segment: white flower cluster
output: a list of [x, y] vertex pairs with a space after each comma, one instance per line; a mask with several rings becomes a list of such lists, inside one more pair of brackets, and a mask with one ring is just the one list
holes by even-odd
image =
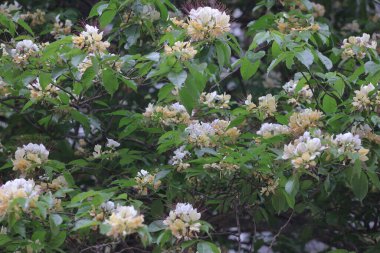
[[324, 6], [320, 4], [312, 2], [313, 16], [316, 17], [320, 17], [324, 16], [324, 15], [326, 11]]
[[205, 169], [210, 169], [220, 171], [221, 174], [229, 174], [238, 170], [240, 167], [239, 165], [227, 162], [223, 160], [222, 161], [214, 163], [208, 164], [204, 164], [203, 167]]
[[183, 61], [187, 61], [193, 59], [196, 54], [197, 54], [197, 50], [196, 50], [192, 47], [190, 42], [186, 42], [176, 41], [173, 46], [165, 45], [164, 50], [166, 55], [175, 55], [179, 60]]
[[209, 7], [200, 7], [196, 9], [191, 9], [189, 15], [187, 22], [179, 21], [175, 18], [171, 19], [174, 24], [183, 28], [187, 30], [187, 34], [190, 36], [193, 41], [197, 41], [207, 39], [212, 39], [221, 37], [230, 31], [230, 16], [220, 10]]
[[[79, 63], [77, 67], [79, 72], [79, 73], [78, 77], [81, 78], [86, 70], [92, 66], [93, 65], [92, 61], [92, 57], [100, 57], [100, 61], [105, 63], [106, 66], [109, 67], [118, 72], [121, 72], [122, 64], [123, 66], [123, 61], [119, 59], [114, 59], [115, 55], [113, 54], [105, 53], [101, 53], [97, 55], [93, 53], [89, 53], [83, 60], [83, 61]], [[101, 75], [102, 73], [102, 69], [99, 69], [98, 73], [96, 74]]]
[[34, 27], [40, 25], [44, 24], [46, 20], [45, 18], [46, 14], [43, 10], [39, 9], [37, 9], [33, 12], [29, 12], [20, 15], [20, 17], [21, 19], [30, 21], [30, 26]]
[[18, 147], [15, 153], [15, 158], [13, 161], [13, 170], [20, 171], [21, 175], [24, 176], [28, 173], [32, 171], [29, 170], [35, 167], [38, 167], [44, 163], [48, 160], [49, 152], [43, 144], [36, 144], [30, 143], [26, 145], [23, 145], [23, 147], [19, 148]]
[[217, 38], [222, 36], [226, 33], [230, 31], [230, 16], [225, 13], [213, 8], [209, 7], [199, 7], [199, 8], [191, 10], [189, 14], [189, 18], [187, 30], [188, 33], [191, 38], [196, 41], [208, 38]]
[[24, 40], [17, 42], [16, 47], [10, 51], [10, 55], [12, 56], [13, 60], [16, 64], [25, 65], [28, 61], [29, 58], [37, 55], [40, 50], [40, 47], [32, 41], [30, 40]]
[[283, 87], [283, 88], [287, 94], [293, 97], [293, 98], [288, 100], [288, 103], [295, 104], [299, 104], [299, 102], [303, 103], [301, 102], [311, 103], [311, 102], [313, 95], [312, 91], [308, 85], [303, 86], [300, 90], [297, 91], [298, 80], [290, 80], [290, 81], [286, 83]]
[[137, 184], [133, 187], [142, 195], [147, 195], [148, 193], [148, 186], [152, 186], [154, 189], [158, 189], [161, 184], [161, 181], [159, 180], [155, 180], [156, 176], [152, 174], [151, 174], [147, 171], [142, 169], [138, 172], [136, 177], [134, 178]]
[[356, 124], [351, 128], [351, 132], [355, 135], [359, 135], [360, 138], [364, 139], [364, 138], [372, 142], [375, 142], [376, 144], [380, 144], [380, 135], [376, 134], [371, 127], [367, 124]]
[[0, 96], [6, 96], [10, 94], [9, 91], [9, 84], [6, 82], [0, 77]]
[[51, 84], [49, 84], [43, 89], [40, 84], [39, 78], [37, 78], [37, 79], [27, 85], [28, 90], [29, 88], [30, 93], [30, 97], [34, 99], [40, 99], [47, 96], [48, 97], [50, 97], [56, 94], [59, 90], [56, 86], [54, 86]]
[[112, 212], [110, 217], [104, 221], [104, 224], [110, 225], [110, 229], [106, 235], [115, 239], [125, 237], [125, 236], [136, 232], [139, 228], [143, 226], [144, 219], [143, 215], [139, 215], [136, 209], [132, 206], [122, 206], [118, 205]]
[[179, 172], [186, 169], [190, 167], [190, 165], [189, 163], [185, 163], [184, 160], [185, 158], [190, 156], [191, 155], [189, 151], [185, 150], [185, 146], [181, 146], [173, 152], [174, 154], [170, 160], [169, 159], [169, 164], [175, 166]]
[[199, 221], [202, 215], [194, 209], [192, 205], [188, 203], [177, 203], [175, 210], [170, 211], [169, 215], [164, 221], [164, 223], [175, 237], [179, 240], [182, 239], [189, 240], [197, 236], [200, 231], [201, 224]]
[[221, 95], [217, 94], [217, 92], [215, 91], [211, 93], [207, 93], [203, 92], [200, 97], [200, 102], [206, 105], [210, 108], [227, 109], [229, 108], [229, 104], [231, 97], [231, 95], [225, 93]]
[[90, 53], [104, 53], [110, 45], [111, 44], [107, 41], [102, 41], [103, 37], [103, 32], [99, 33], [99, 29], [93, 26], [87, 25], [85, 27], [86, 30], [81, 32], [78, 36], [73, 36], [73, 42], [75, 46], [86, 51]]
[[367, 155], [369, 151], [369, 150], [362, 147], [361, 139], [360, 139], [359, 135], [353, 135], [353, 134], [349, 132], [342, 134], [338, 134], [335, 138], [331, 137], [331, 141], [333, 145], [337, 148], [338, 152], [339, 155], [356, 154], [358, 154], [361, 161], [367, 161], [368, 159]]
[[58, 190], [63, 188], [67, 188], [70, 186], [63, 175], [61, 175], [54, 179], [53, 179], [51, 183], [41, 183], [41, 187], [45, 190]]
[[214, 147], [218, 144], [220, 139], [225, 137], [227, 141], [234, 142], [238, 137], [240, 135], [240, 131], [236, 127], [228, 128], [230, 122], [223, 120], [216, 119], [210, 123], [195, 121], [190, 124], [185, 130], [188, 135], [188, 139], [189, 143], [194, 144], [200, 147]]
[[106, 146], [109, 150], [102, 151], [102, 146], [98, 144], [96, 146], [95, 144], [93, 155], [94, 158], [98, 158], [102, 156], [103, 155], [108, 154], [112, 154], [115, 150], [116, 148], [120, 146], [120, 143], [112, 139], [108, 139], [107, 137], [107, 141]]
[[111, 213], [110, 214], [114, 211], [116, 207], [114, 202], [112, 201], [109, 201], [102, 203], [100, 207], [107, 213]]
[[274, 136], [279, 135], [289, 134], [290, 132], [289, 127], [284, 125], [272, 123], [263, 123], [259, 131], [257, 131], [257, 134], [263, 136], [263, 138], [270, 138]]
[[25, 204], [21, 207], [24, 211], [28, 211], [31, 206], [33, 208], [34, 202], [38, 200], [41, 190], [39, 186], [35, 184], [34, 180], [27, 180], [20, 178], [22, 179], [17, 179], [8, 181], [0, 187], [0, 218], [6, 216], [9, 206], [14, 199], [19, 198], [26, 198]]
[[69, 35], [71, 32], [73, 24], [71, 20], [67, 19], [63, 23], [60, 19], [60, 15], [58, 15], [55, 17], [55, 21], [53, 29], [51, 32], [52, 35], [56, 38], [58, 38], [65, 35]]
[[244, 104], [249, 112], [250, 111], [251, 111], [257, 107], [256, 104], [255, 105], [252, 101], [252, 96], [250, 93], [247, 97], [247, 98], [244, 102]]
[[154, 106], [153, 104], [149, 104], [146, 110], [143, 114], [145, 117], [151, 119], [149, 120], [157, 121], [166, 126], [182, 124], [188, 124], [190, 121], [190, 116], [186, 110], [186, 108], [182, 105], [177, 102], [173, 104], [166, 106]]
[[259, 97], [259, 101], [258, 110], [263, 113], [265, 118], [269, 116], [273, 116], [276, 111], [277, 107], [275, 97], [270, 94], [268, 94], [265, 96]]
[[6, 2], [2, 4], [0, 4], [0, 13], [5, 15], [9, 17], [10, 17], [12, 13], [19, 11], [21, 9], [21, 5], [16, 1], [15, 0], [13, 4], [11, 3]]
[[374, 40], [370, 40], [370, 35], [365, 33], [360, 37], [356, 37], [352, 36], [347, 39], [344, 39], [343, 44], [341, 47], [343, 50], [342, 57], [343, 59], [347, 59], [353, 57], [355, 57], [359, 59], [363, 59], [366, 55], [367, 49], [376, 49], [377, 47], [377, 42]]
[[352, 105], [354, 106], [356, 110], [361, 110], [359, 111], [365, 110], [369, 110], [373, 107], [380, 105], [380, 93], [378, 92], [374, 94], [369, 94], [372, 93], [376, 89], [372, 83], [369, 83], [371, 84], [361, 86], [360, 89], [355, 91], [355, 96], [353, 99]]
[[321, 125], [320, 120], [323, 116], [322, 112], [308, 108], [306, 109], [305, 109], [300, 112], [295, 112], [290, 116], [288, 125], [292, 133], [296, 135], [300, 135], [310, 128], [319, 127], [317, 126]]
[[305, 132], [304, 135], [295, 140], [293, 144], [291, 143], [284, 146], [284, 153], [281, 159], [287, 160], [291, 159], [291, 162], [294, 168], [308, 168], [315, 167], [316, 163], [315, 159], [322, 154], [321, 153], [326, 147], [322, 145], [320, 138], [312, 137], [310, 132]]

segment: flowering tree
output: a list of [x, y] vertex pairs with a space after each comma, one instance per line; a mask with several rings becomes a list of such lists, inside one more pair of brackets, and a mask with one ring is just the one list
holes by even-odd
[[[377, 3], [356, 6], [357, 10], [346, 1], [325, 2], [327, 9], [321, 4], [308, 1], [264, 0], [256, 4], [244, 3], [251, 8], [244, 16], [238, 4], [227, 7], [214, 1], [175, 3], [168, 0], [116, 0], [78, 3], [35, 0], [20, 4], [12, 1], [0, 5], [0, 130], [0, 224], [0, 252], [196, 252], [201, 253], [238, 252], [379, 252], [379, 182], [378, 176], [380, 108], [380, 61], [375, 34], [362, 33], [359, 23], [349, 17], [344, 23], [338, 11], [347, 8], [358, 14], [363, 9], [367, 32], [372, 32], [380, 17], [372, 11]], [[312, 243], [319, 245], [317, 251], [310, 249]], [[79, 4], [79, 11], [69, 4]]]

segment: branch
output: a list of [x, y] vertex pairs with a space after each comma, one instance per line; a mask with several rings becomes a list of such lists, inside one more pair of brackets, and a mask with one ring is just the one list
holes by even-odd
[[283, 230], [287, 227], [291, 220], [294, 214], [294, 210], [292, 210], [292, 212], [285, 224], [281, 227], [277, 234], [274, 236], [268, 249], [267, 248], [267, 253], [269, 253], [277, 239], [281, 234]]

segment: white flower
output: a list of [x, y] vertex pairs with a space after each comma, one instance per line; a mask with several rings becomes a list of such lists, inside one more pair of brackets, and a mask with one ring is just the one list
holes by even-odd
[[216, 119], [210, 123], [205, 122], [193, 121], [185, 130], [185, 132], [188, 136], [188, 142], [196, 145], [200, 147], [214, 147], [220, 144], [220, 140], [222, 139], [229, 142], [235, 142], [240, 135], [240, 131], [236, 127], [228, 128], [230, 121]]
[[[298, 80], [291, 80], [284, 85], [283, 88], [288, 95], [292, 96], [295, 98], [295, 101], [297, 104], [299, 99], [301, 103], [302, 102], [311, 103], [311, 100], [313, 96], [312, 90], [310, 89], [309, 85], [307, 85], [303, 86], [300, 90], [296, 91], [297, 86], [298, 84]], [[289, 102], [292, 103], [294, 100], [290, 98]]]
[[36, 185], [33, 180], [26, 180], [22, 178], [20, 179], [16, 179], [11, 181], [7, 181], [5, 184], [0, 187], [0, 216], [4, 216], [7, 212], [11, 201], [17, 198], [25, 198], [26, 200], [25, 204], [21, 206], [24, 211], [27, 211], [30, 207], [31, 203], [35, 202], [38, 198], [41, 191], [40, 186]]
[[214, 9], [210, 7], [199, 7], [199, 8], [191, 10], [189, 14], [189, 19], [187, 27], [187, 32], [191, 38], [195, 41], [201, 40], [209, 38], [217, 38], [222, 36], [226, 33], [230, 31], [230, 16], [225, 13], [218, 10], [219, 9]]
[[167, 55], [175, 55], [182, 61], [187, 61], [193, 59], [197, 52], [197, 50], [196, 50], [192, 47], [190, 42], [186, 42], [176, 41], [173, 46], [164, 45], [166, 46], [164, 48], [166, 56]]
[[291, 143], [284, 146], [284, 153], [281, 159], [287, 160], [291, 159], [291, 162], [294, 167], [297, 168], [303, 167], [306, 168], [314, 167], [316, 164], [315, 159], [322, 154], [321, 153], [326, 147], [322, 145], [321, 140], [315, 137], [313, 138], [311, 137], [310, 132], [305, 132], [304, 135], [295, 140], [293, 144]]
[[95, 144], [93, 155], [94, 158], [99, 158], [102, 154], [102, 150], [101, 152], [102, 146], [98, 144], [96, 146]]
[[163, 222], [177, 239], [189, 240], [197, 236], [200, 231], [201, 224], [199, 221], [202, 215], [195, 209], [194, 209], [192, 205], [188, 203], [177, 203], [175, 210], [170, 211], [169, 215]]
[[349, 132], [342, 134], [338, 134], [335, 138], [331, 137], [331, 141], [334, 146], [338, 148], [338, 154], [341, 155], [351, 153], [355, 153], [359, 154], [359, 158], [362, 162], [368, 160], [367, 153], [368, 155], [369, 150], [362, 147], [361, 139], [360, 139], [359, 135], [353, 135], [353, 134]]
[[108, 139], [107, 137], [107, 142], [106, 146], [109, 148], [114, 149], [120, 146], [120, 143], [112, 139]]
[[64, 35], [67, 35], [71, 33], [71, 29], [73, 24], [71, 20], [66, 19], [64, 23], [60, 21], [60, 15], [58, 15], [55, 17], [55, 21], [53, 29], [51, 32], [52, 35], [56, 38], [58, 38]]
[[373, 84], [371, 82], [370, 84], [361, 86], [360, 89], [355, 91], [355, 96], [353, 99], [352, 105], [358, 110], [367, 110], [371, 108], [372, 102], [368, 94], [375, 90], [375, 88]]
[[263, 123], [259, 131], [257, 131], [257, 134], [262, 136], [265, 138], [269, 138], [277, 135], [284, 134], [289, 134], [289, 127], [284, 125], [269, 123]]
[[85, 31], [82, 31], [79, 36], [73, 36], [73, 42], [75, 46], [81, 49], [83, 49], [89, 52], [90, 53], [104, 53], [110, 45], [111, 44], [107, 41], [102, 41], [103, 37], [103, 32], [98, 33], [99, 29], [97, 27], [86, 25], [85, 27]]
[[352, 57], [355, 57], [359, 59], [363, 59], [366, 55], [366, 49], [376, 49], [377, 47], [377, 43], [375, 40], [371, 41], [370, 39], [370, 35], [365, 33], [360, 37], [356, 37], [352, 36], [347, 39], [344, 39], [343, 44], [341, 47], [343, 49], [342, 58], [345, 59]]
[[163, 125], [166, 126], [176, 125], [181, 124], [188, 124], [190, 120], [190, 116], [187, 111], [185, 107], [177, 102], [173, 104], [168, 106], [154, 106], [153, 104], [149, 104], [145, 112], [143, 115], [153, 121], [157, 121]]
[[232, 96], [225, 93], [221, 95], [217, 94], [217, 92], [215, 91], [211, 93], [207, 93], [203, 92], [200, 97], [200, 102], [206, 105], [211, 108], [227, 109], [229, 108], [229, 104], [231, 97]]
[[23, 65], [26, 64], [29, 58], [36, 55], [39, 51], [40, 49], [38, 45], [34, 43], [30, 40], [21, 40], [23, 41], [19, 41], [16, 45], [16, 48], [11, 50], [10, 53], [13, 58], [13, 60], [15, 63]]
[[21, 9], [21, 5], [16, 1], [15, 0], [13, 4], [6, 2], [0, 5], [0, 13], [4, 14], [9, 17], [11, 16], [11, 13], [18, 11]]
[[113, 210], [112, 214], [109, 218], [105, 220], [104, 224], [110, 225], [111, 229], [106, 235], [115, 238], [121, 238], [125, 236], [136, 232], [138, 228], [142, 227], [144, 219], [143, 215], [139, 215], [136, 209], [132, 206], [117, 206], [117, 208]]
[[115, 209], [115, 203], [112, 201], [108, 201], [103, 203], [102, 202], [101, 207], [102, 209], [109, 213], [113, 212]]
[[155, 174], [151, 174], [147, 171], [142, 169], [138, 172], [136, 177], [135, 178], [137, 185], [134, 186], [134, 188], [138, 190], [139, 194], [143, 195], [147, 195], [148, 193], [148, 186], [152, 186], [154, 189], [158, 189], [161, 184], [161, 181], [155, 179], [156, 175]]
[[29, 143], [28, 145], [24, 145], [20, 149], [20, 147], [16, 150], [15, 154], [15, 158], [13, 161], [13, 169], [16, 170], [20, 171], [22, 176], [24, 176], [28, 173], [30, 168], [34, 165], [38, 167], [44, 163], [48, 160], [49, 152], [45, 147], [43, 144], [37, 144]]
[[189, 156], [191, 155], [189, 151], [185, 150], [186, 147], [184, 145], [180, 147], [173, 152], [174, 154], [170, 160], [169, 159], [169, 164], [177, 167], [177, 170], [180, 171], [188, 168], [189, 166], [190, 168], [190, 164], [186, 163], [184, 163], [184, 159]]
[[252, 96], [250, 93], [247, 97], [247, 98], [244, 102], [244, 104], [246, 107], [248, 111], [250, 111], [254, 109], [255, 107], [256, 109], [256, 103], [255, 105], [252, 101]]
[[258, 109], [263, 113], [265, 117], [272, 116], [273, 116], [276, 111], [277, 106], [275, 98], [271, 94], [267, 94], [266, 96], [259, 97], [259, 102]]
[[37, 79], [27, 85], [28, 90], [29, 88], [30, 93], [30, 97], [34, 99], [40, 99], [47, 96], [48, 97], [50, 97], [57, 93], [59, 90], [57, 87], [51, 84], [48, 84], [45, 88], [45, 89], [42, 88], [38, 77]]

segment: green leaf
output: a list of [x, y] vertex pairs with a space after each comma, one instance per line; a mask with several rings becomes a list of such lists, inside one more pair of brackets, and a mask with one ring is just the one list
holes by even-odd
[[119, 84], [118, 80], [113, 70], [111, 69], [105, 69], [102, 71], [102, 75], [103, 85], [107, 92], [111, 95], [112, 95], [118, 90]]
[[148, 229], [150, 233], [151, 231], [151, 233], [163, 230], [167, 228], [167, 226], [163, 224], [163, 220], [158, 220], [156, 221], [155, 221], [150, 224], [149, 223]]
[[259, 60], [254, 63], [253, 63], [246, 57], [245, 57], [242, 59], [240, 71], [243, 78], [243, 80], [247, 80], [253, 76], [257, 71], [260, 65], [260, 61]]
[[362, 171], [361, 172], [358, 178], [353, 178], [351, 185], [354, 195], [361, 201], [364, 199], [368, 192], [368, 179], [366, 174]]
[[34, 101], [30, 100], [23, 106], [23, 107], [21, 111], [22, 112], [23, 112], [33, 105], [34, 103]]
[[74, 109], [70, 111], [71, 115], [72, 118], [80, 123], [83, 127], [87, 129], [87, 130], [90, 129], [90, 123], [88, 117], [80, 112]]
[[287, 208], [286, 205], [287, 201], [285, 195], [283, 191], [276, 191], [274, 195], [273, 195], [271, 200], [273, 208], [279, 213]]
[[275, 59], [271, 62], [267, 70], [267, 74], [273, 70], [279, 63], [283, 61], [293, 53], [291, 52], [285, 52], [283, 53], [282, 53]]
[[323, 99], [323, 110], [327, 113], [332, 113], [336, 112], [337, 108], [337, 104], [335, 99], [328, 95], [325, 95]]
[[103, 28], [110, 23], [111, 23], [117, 13], [116, 7], [110, 5], [109, 8], [108, 8], [104, 11], [103, 12], [99, 20], [100, 22], [100, 26]]
[[210, 242], [208, 242], [202, 241], [197, 244], [197, 251], [200, 253], [219, 253], [221, 252], [219, 248], [214, 244]]
[[312, 64], [314, 60], [314, 58], [312, 52], [308, 49], [303, 50], [305, 51], [298, 52], [296, 53], [296, 57], [303, 65], [309, 69]]
[[73, 227], [73, 231], [75, 231], [86, 228], [97, 225], [100, 223], [98, 222], [93, 220], [85, 219], [80, 219], [82, 220], [78, 220], [75, 224], [74, 229]]
[[156, 0], [155, 3], [155, 4], [158, 8], [160, 12], [161, 16], [161, 19], [165, 21], [168, 20], [168, 11], [166, 7], [162, 2], [161, 0]]
[[289, 179], [285, 185], [285, 191], [290, 195], [296, 196], [295, 195], [297, 194], [299, 187], [299, 181], [297, 177], [293, 177]]
[[42, 88], [43, 89], [44, 89], [50, 84], [52, 79], [51, 78], [51, 74], [49, 73], [41, 72], [39, 76], [39, 81]]
[[230, 61], [231, 55], [231, 50], [229, 46], [225, 43], [221, 41], [217, 41], [216, 45], [215, 46], [216, 48], [217, 60], [220, 68], [226, 65], [228, 66]]
[[184, 71], [182, 71], [178, 73], [171, 72], [168, 74], [168, 78], [172, 84], [173, 84], [180, 89], [185, 82], [187, 77], [187, 72], [183, 70]]
[[105, 1], [101, 1], [97, 3], [92, 7], [92, 8], [89, 14], [89, 18], [93, 18], [92, 17], [101, 15], [103, 10], [108, 7], [108, 5]]
[[190, 65], [189, 63], [187, 66], [190, 71], [190, 74], [186, 80], [185, 84], [182, 88], [179, 93], [181, 102], [185, 107], [190, 114], [191, 114], [192, 110], [198, 105], [199, 101], [200, 94], [202, 93], [205, 87], [207, 79], [202, 70], [202, 66]]
[[58, 234], [58, 235], [52, 237], [51, 241], [49, 242], [49, 246], [53, 248], [59, 248], [65, 241], [67, 234], [65, 231], [60, 231]]
[[367, 174], [372, 184], [378, 189], [380, 189], [380, 181], [378, 176], [376, 172], [374, 171], [369, 171], [368, 169]]
[[90, 190], [92, 191], [84, 192], [80, 193], [75, 196], [71, 199], [71, 203], [75, 203], [82, 202], [84, 200], [97, 194], [97, 192]]
[[162, 246], [163, 245], [170, 240], [170, 239], [172, 235], [170, 230], [166, 230], [160, 234], [157, 239], [157, 243]]
[[22, 27], [33, 36], [34, 36], [34, 33], [31, 28], [24, 20], [20, 18], [20, 19], [17, 20], [17, 23]]
[[333, 66], [332, 62], [329, 58], [325, 56], [321, 53], [318, 51], [317, 50], [317, 54], [319, 58], [324, 65], [327, 70], [330, 70]]
[[0, 234], [0, 246], [4, 245], [11, 241], [13, 240], [8, 236], [4, 234]]
[[54, 223], [56, 226], [60, 226], [58, 225], [62, 224], [63, 220], [61, 216], [57, 214], [52, 214], [51, 213], [50, 218]]

